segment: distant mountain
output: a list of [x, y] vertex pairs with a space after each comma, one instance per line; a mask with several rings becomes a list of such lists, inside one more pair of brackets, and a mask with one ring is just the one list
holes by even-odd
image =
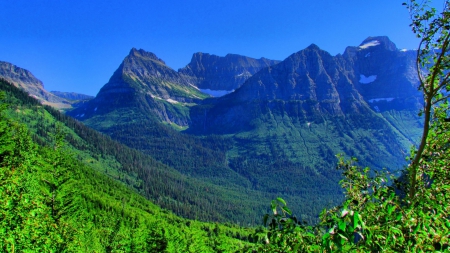
[[60, 109], [66, 109], [71, 107], [71, 103], [65, 99], [57, 96], [45, 90], [42, 82], [35, 77], [32, 73], [25, 69], [16, 66], [8, 62], [0, 61], [0, 77], [12, 83], [16, 86], [24, 90], [37, 99], [42, 103], [50, 105]]
[[67, 92], [55, 91], [51, 91], [52, 94], [61, 98], [67, 99], [70, 100], [89, 100], [94, 98], [94, 96], [87, 95], [73, 92]]
[[218, 91], [230, 92], [241, 86], [247, 79], [260, 70], [280, 62], [275, 60], [271, 60], [264, 58], [256, 59], [244, 56], [233, 54], [228, 54], [224, 57], [222, 57], [205, 53], [195, 53], [192, 57], [191, 62], [185, 67], [179, 70], [179, 73], [192, 77], [191, 81], [198, 88], [210, 94], [213, 94]]

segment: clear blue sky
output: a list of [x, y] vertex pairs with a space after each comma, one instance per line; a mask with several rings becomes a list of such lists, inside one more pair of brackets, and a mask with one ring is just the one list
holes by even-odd
[[409, 15], [405, 7], [400, 4], [405, 0], [335, 0], [331, 1], [319, 0], [222, 0], [122, 0], [98, 1], [44, 0], [40, 1], [20, 0], [1, 0], [0, 5], [0, 60], [10, 62], [18, 66], [29, 70], [42, 81], [47, 90], [73, 91], [93, 95], [105, 84], [132, 47], [141, 48], [154, 53], [175, 70], [188, 64], [194, 52], [203, 52], [223, 56], [229, 53], [239, 54], [256, 58], [265, 57], [271, 59], [281, 60], [313, 43], [334, 55], [343, 52], [347, 46], [357, 46], [368, 36], [387, 35], [400, 48], [415, 49], [418, 43], [409, 26]]

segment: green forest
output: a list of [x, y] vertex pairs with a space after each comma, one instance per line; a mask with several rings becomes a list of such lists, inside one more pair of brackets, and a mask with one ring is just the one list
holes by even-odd
[[[163, 149], [140, 151], [126, 146], [39, 102], [5, 80], [0, 80], [0, 252], [450, 252], [450, 72], [450, 12], [447, 0], [442, 12], [412, 0], [405, 4], [411, 14], [413, 32], [421, 39], [417, 59], [420, 87], [424, 97], [424, 107], [419, 113], [425, 120], [420, 144], [406, 157], [409, 165], [397, 172], [360, 166], [356, 157], [350, 159], [345, 154], [337, 155], [337, 170], [329, 173], [334, 177], [341, 177], [341, 191], [334, 185], [308, 185], [310, 190], [294, 192], [273, 186], [273, 190], [265, 193], [258, 191], [259, 182], [248, 185], [231, 171], [223, 171], [224, 151], [231, 143], [219, 136], [208, 137], [201, 141], [186, 136], [177, 141], [164, 143]], [[268, 162], [277, 170], [296, 169], [294, 164], [261, 158], [254, 161], [232, 160], [230, 168], [243, 168], [245, 163], [251, 172], [265, 167]], [[111, 135], [119, 135], [136, 148], [140, 147], [139, 139], [133, 139], [137, 129], [130, 129], [128, 133], [115, 132], [113, 127]], [[323, 210], [316, 210], [317, 206], [326, 206], [317, 194], [328, 190], [336, 202]], [[158, 126], [141, 125], [140, 129], [149, 128], [154, 135], [168, 136], [176, 133]], [[302, 201], [316, 201], [320, 205], [309, 205], [310, 209], [293, 212], [290, 207]], [[220, 173], [227, 173], [232, 182], [210, 181]], [[289, 199], [278, 197], [285, 192], [289, 193]], [[324, 150], [328, 160], [333, 155]], [[205, 180], [194, 173], [204, 175]]]
[[[21, 105], [4, 103], [6, 93], [10, 101], [13, 93], [2, 91], [1, 95], [0, 152], [0, 195], [1, 202], [0, 219], [1, 224], [0, 237], [0, 248], [2, 252], [229, 252], [244, 248], [259, 240], [254, 230], [229, 224], [207, 223], [181, 218], [168, 211], [157, 206], [123, 184], [97, 171], [87, 163], [80, 161], [72, 150], [68, 148], [61, 123], [56, 124], [54, 131], [50, 132], [44, 144], [37, 144], [44, 141], [28, 130], [26, 126], [7, 116], [7, 109], [22, 110]], [[29, 101], [35, 100], [5, 81], [1, 81], [2, 88], [8, 86]], [[38, 109], [34, 113], [42, 113]]]

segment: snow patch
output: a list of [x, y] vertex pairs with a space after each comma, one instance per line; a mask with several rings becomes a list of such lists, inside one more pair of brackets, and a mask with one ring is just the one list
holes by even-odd
[[235, 76], [238, 76], [236, 77], [246, 76], [250, 76], [250, 73], [246, 71], [243, 72], [239, 74]]
[[367, 100], [369, 101], [367, 102], [372, 103], [381, 101], [385, 101], [389, 102], [395, 99], [396, 98], [378, 98], [374, 99]]
[[366, 76], [361, 74], [360, 77], [360, 78], [359, 82], [365, 84], [371, 83], [375, 81], [377, 77], [377, 75], [373, 75], [366, 77]]
[[363, 57], [369, 57], [370, 56], [370, 52], [368, 53]]
[[361, 49], [365, 49], [369, 47], [380, 45], [380, 42], [377, 40], [372, 40], [374, 41], [370, 41], [358, 47]]
[[81, 114], [80, 118], [81, 117], [84, 117], [85, 115], [86, 114]]
[[190, 83], [188, 83], [190, 86], [198, 90], [199, 90], [199, 88]]
[[377, 112], [381, 112], [380, 111], [378, 106], [374, 106], [374, 108]]
[[225, 90], [216, 90], [204, 89], [200, 89], [201, 92], [205, 93], [214, 97], [220, 97], [230, 93], [234, 92], [234, 90], [229, 91]]
[[179, 103], [179, 102], [169, 98], [170, 99], [166, 99], [166, 101], [170, 103], [175, 104]]
[[404, 52], [410, 51], [407, 49], [402, 49], [399, 51]]

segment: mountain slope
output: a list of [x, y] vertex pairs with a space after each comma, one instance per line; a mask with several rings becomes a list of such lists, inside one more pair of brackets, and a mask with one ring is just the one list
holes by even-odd
[[24, 69], [7, 62], [0, 61], [0, 77], [12, 83], [17, 87], [21, 88], [40, 101], [44, 104], [50, 105], [57, 108], [62, 109], [67, 109], [71, 108], [72, 102], [65, 99], [57, 96], [45, 90], [42, 82], [35, 77], [32, 73]]
[[[88, 103], [76, 109], [69, 113], [72, 117], [82, 120], [91, 118], [107, 116], [117, 122], [121, 122], [120, 115], [127, 115], [136, 120], [143, 120], [152, 119], [169, 124], [175, 124], [181, 127], [187, 126], [190, 121], [188, 111], [188, 107], [209, 96], [201, 92], [190, 84], [186, 78], [170, 68], [160, 59], [152, 53], [142, 50], [137, 50], [133, 48], [112, 76], [107, 84], [103, 86], [95, 98]], [[95, 126], [99, 130], [101, 126]], [[95, 120], [99, 122], [102, 120]]]
[[[103, 174], [95, 171], [91, 163], [86, 163], [76, 158], [84, 153], [65, 145], [63, 140], [64, 132], [68, 135], [66, 139], [73, 144], [73, 135], [68, 128], [76, 122], [70, 120], [62, 122], [56, 119], [65, 117], [49, 107], [42, 107], [38, 101], [4, 81], [0, 80], [0, 91], [5, 91], [9, 106], [9, 116], [5, 116], [2, 92], [0, 106], [0, 180], [0, 209], [2, 225], [0, 232], [0, 248], [2, 252], [140, 252], [234, 252], [249, 244], [248, 239], [255, 242], [259, 239], [251, 237], [252, 229], [243, 229], [236, 226], [207, 223], [180, 218], [148, 201], [131, 189]], [[41, 125], [55, 123], [47, 121], [56, 120], [56, 127], [52, 128], [48, 141], [39, 146], [32, 139], [43, 138], [38, 127], [33, 137], [23, 125], [17, 123], [17, 116], [25, 114], [31, 110], [32, 115], [42, 115]], [[30, 114], [27, 120], [34, 120]], [[133, 155], [125, 149], [127, 155]]]
[[[415, 115], [420, 107], [420, 94], [417, 90], [417, 83], [412, 74], [415, 66], [412, 60], [412, 53], [398, 50], [392, 42], [385, 37], [376, 37], [365, 40], [360, 47], [348, 47], [344, 55], [333, 56], [314, 45], [292, 55], [280, 63], [262, 70], [251, 77], [237, 91], [218, 99], [209, 101], [191, 109], [191, 125], [187, 132], [202, 135], [215, 134], [232, 135], [237, 144], [245, 139], [248, 144], [235, 149], [238, 157], [249, 151], [270, 156], [280, 152], [285, 159], [318, 168], [331, 167], [334, 160], [331, 154], [342, 153], [356, 156], [362, 160], [364, 164], [379, 168], [389, 166], [394, 169], [404, 165], [404, 156], [417, 139], [421, 120]], [[405, 126], [399, 127], [399, 123], [404, 120], [412, 123], [410, 131], [406, 134]], [[266, 150], [267, 143], [274, 143], [274, 150]], [[400, 121], [393, 119], [392, 114], [405, 117]]]
[[[251, 183], [229, 168], [219, 167], [219, 162], [213, 159], [223, 159], [219, 150], [211, 150], [211, 144], [191, 138], [176, 135], [171, 138], [164, 137], [165, 133], [180, 134], [170, 128], [164, 128], [167, 132], [157, 131], [161, 140], [153, 138], [149, 143], [164, 143], [161, 155], [166, 154], [163, 158], [169, 159], [178, 171], [141, 152], [129, 148], [85, 126], [81, 123], [69, 117], [50, 107], [44, 107], [26, 93], [1, 80], [0, 90], [7, 92], [7, 102], [12, 105], [8, 111], [10, 116], [26, 124], [32, 133], [35, 141], [42, 145], [49, 145], [57, 128], [66, 133], [66, 139], [69, 148], [76, 158], [97, 171], [125, 184], [158, 205], [184, 217], [206, 221], [216, 221], [238, 223], [248, 225], [260, 225], [262, 215], [266, 212], [269, 202], [278, 196], [276, 193], [268, 193], [252, 189]], [[321, 210], [317, 208], [303, 210], [299, 208], [306, 220], [313, 222], [316, 216], [308, 216]], [[286, 198], [293, 203], [303, 203], [309, 199], [304, 196]], [[221, 139], [216, 139], [216, 145], [223, 145]], [[319, 201], [321, 207], [327, 203]], [[140, 142], [148, 143], [141, 138]], [[141, 130], [146, 130], [144, 125]], [[213, 170], [207, 168], [216, 168]]]

